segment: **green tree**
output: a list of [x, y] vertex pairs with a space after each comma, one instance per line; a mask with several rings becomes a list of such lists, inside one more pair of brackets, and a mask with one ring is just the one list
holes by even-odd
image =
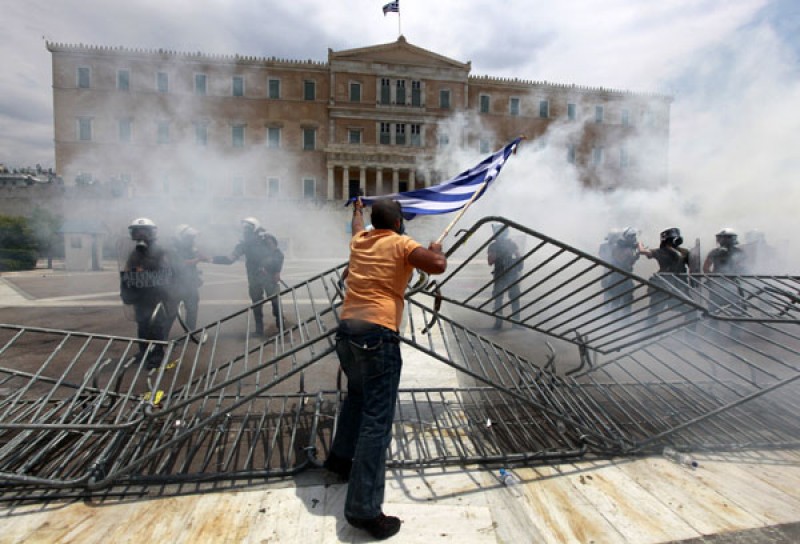
[[36, 239], [28, 224], [28, 220], [23, 217], [0, 216], [0, 271], [27, 270], [35, 268], [37, 260], [38, 248]]

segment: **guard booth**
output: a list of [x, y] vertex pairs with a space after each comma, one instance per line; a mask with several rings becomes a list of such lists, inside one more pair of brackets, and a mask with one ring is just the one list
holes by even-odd
[[101, 222], [92, 220], [66, 219], [59, 232], [64, 235], [65, 269], [73, 271], [97, 271], [102, 270], [102, 250], [105, 238], [108, 234], [108, 228]]

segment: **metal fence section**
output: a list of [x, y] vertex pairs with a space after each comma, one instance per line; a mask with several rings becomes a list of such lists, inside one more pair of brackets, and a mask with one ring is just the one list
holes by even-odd
[[[309, 366], [333, 352], [332, 336], [337, 323], [336, 310], [341, 303], [341, 267], [335, 268], [279, 293], [280, 319], [259, 336], [253, 328], [251, 306], [170, 342], [141, 342], [134, 339], [0, 324], [0, 479], [7, 482], [70, 487], [77, 485], [98, 486], [135, 473], [142, 477], [153, 471], [162, 475], [172, 473], [205, 474], [221, 439], [229, 440], [228, 429], [234, 420], [243, 428], [252, 426], [257, 413], [263, 434], [242, 433], [255, 440], [248, 446], [250, 462], [259, 463], [261, 473], [281, 473], [295, 470], [295, 434], [283, 435], [307, 413], [310, 397], [313, 406], [320, 386], [307, 376]], [[149, 372], [136, 356], [142, 344], [149, 354], [158, 343], [165, 349], [160, 369]], [[335, 388], [335, 380], [330, 380], [324, 387]]]
[[[400, 389], [388, 465], [399, 467], [480, 463], [538, 462], [592, 455], [628, 455], [654, 451], [667, 442], [685, 448], [797, 447], [800, 428], [797, 417], [800, 368], [800, 334], [796, 277], [734, 276], [675, 277], [654, 282], [618, 270], [599, 259], [509, 221], [495, 217], [483, 219], [462, 234], [450, 252], [449, 273], [432, 281], [415, 281], [408, 297], [401, 345], [406, 355], [444, 369], [450, 381]], [[136, 361], [140, 343], [137, 339], [0, 324], [0, 489], [68, 488], [97, 489], [119, 483], [156, 483], [281, 477], [315, 466], [327, 455], [346, 387], [334, 351], [334, 335], [343, 296], [342, 265], [280, 292], [279, 319], [262, 336], [254, 334], [251, 306], [163, 344], [165, 354], [160, 368], [150, 372]], [[510, 283], [490, 276], [485, 259], [486, 248], [499, 234], [488, 227], [500, 223], [522, 247], [519, 277]], [[524, 356], [509, 346], [509, 337], [481, 331], [466, 314], [520, 326], [510, 334], [527, 340]]]
[[[431, 282], [423, 292], [436, 297], [438, 303], [444, 302], [456, 305], [564, 340], [598, 353], [606, 353], [628, 349], [706, 316], [719, 320], [747, 322], [800, 323], [800, 276], [758, 276], [684, 275], [664, 274], [645, 279], [620, 269], [592, 255], [502, 217], [486, 217], [460, 233], [447, 255], [460, 264], [450, 267], [446, 275]], [[487, 250], [494, 241], [507, 236], [520, 248], [520, 255], [504, 273], [493, 277], [487, 262]]]

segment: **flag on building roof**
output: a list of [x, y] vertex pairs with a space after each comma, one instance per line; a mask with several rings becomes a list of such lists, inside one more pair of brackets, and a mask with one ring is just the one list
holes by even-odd
[[491, 155], [472, 168], [461, 173], [447, 181], [427, 188], [390, 194], [379, 197], [361, 197], [362, 202], [365, 206], [369, 206], [379, 198], [392, 198], [401, 204], [405, 218], [410, 219], [418, 215], [425, 215], [444, 214], [460, 210], [475, 196], [475, 201], [482, 196], [492, 181], [496, 179], [508, 158], [515, 150], [521, 138], [516, 138], [504, 147]]
[[391, 12], [395, 12], [399, 13], [399, 0], [395, 0], [393, 1], [388, 3], [384, 5], [382, 9], [383, 11], [384, 17], [387, 13]]

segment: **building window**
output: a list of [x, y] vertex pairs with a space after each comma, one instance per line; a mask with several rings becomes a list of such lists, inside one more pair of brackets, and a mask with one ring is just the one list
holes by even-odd
[[576, 120], [576, 104], [572, 103], [568, 103], [567, 106], [567, 114], [568, 120], [572, 121]]
[[303, 178], [303, 198], [305, 199], [312, 200], [316, 198], [316, 180], [313, 178]]
[[92, 141], [92, 118], [83, 117], [78, 119], [78, 139], [81, 141]]
[[576, 145], [574, 144], [569, 144], [567, 150], [567, 162], [570, 164], [575, 164], [576, 158]]
[[628, 126], [630, 123], [630, 110], [626, 109], [623, 109], [621, 113], [621, 122], [623, 126]]
[[421, 124], [411, 124], [410, 127], [411, 137], [410, 142], [412, 146], [418, 147], [422, 146], [421, 133]]
[[86, 67], [79, 67], [77, 71], [77, 84], [78, 88], [86, 89], [90, 88], [90, 68]]
[[348, 142], [351, 144], [362, 144], [362, 131], [359, 129], [348, 129]]
[[236, 176], [232, 178], [231, 188], [231, 192], [232, 196], [244, 196], [244, 178], [240, 176]]
[[395, 145], [406, 145], [406, 128], [405, 124], [397, 123], [395, 126]]
[[619, 158], [620, 164], [620, 168], [626, 168], [630, 165], [628, 152], [627, 147], [620, 147]]
[[315, 150], [316, 133], [316, 129], [312, 128], [303, 128], [303, 150]]
[[270, 199], [274, 199], [279, 197], [280, 193], [280, 182], [278, 178], [268, 178], [267, 183], [268, 184], [267, 191], [268, 191], [267, 195]]
[[351, 82], [349, 88], [350, 102], [361, 102], [361, 83], [355, 82]]
[[380, 103], [384, 105], [389, 105], [391, 102], [391, 81], [387, 78], [382, 78], [381, 80], [380, 99]]
[[597, 123], [601, 123], [603, 122], [604, 110], [603, 106], [596, 106], [595, 109], [595, 122]]
[[488, 139], [481, 138], [479, 141], [479, 151], [481, 154], [485, 154], [490, 152], [490, 147]]
[[194, 84], [195, 94], [198, 95], [203, 96], [207, 94], [207, 76], [204, 74], [195, 74], [195, 86]]
[[240, 148], [244, 147], [245, 139], [245, 124], [237, 124], [232, 126], [232, 146], [235, 147]]
[[118, 122], [118, 138], [121, 143], [128, 143], [131, 141], [132, 131], [132, 123], [131, 119], [120, 119]]
[[597, 146], [592, 148], [592, 163], [597, 166], [604, 164], [603, 163], [603, 147]]
[[411, 105], [417, 107], [421, 107], [421, 81], [415, 80], [417, 81], [412, 81]]
[[441, 109], [450, 109], [450, 90], [440, 90], [439, 97], [439, 105]]
[[446, 133], [440, 133], [437, 137], [437, 143], [439, 147], [444, 147], [448, 145], [449, 145], [449, 135]]
[[648, 127], [654, 125], [654, 117], [653, 112], [644, 109], [641, 113], [642, 125]]
[[268, 79], [268, 99], [280, 99], [280, 87], [281, 89], [280, 83], [281, 83], [279, 79]]
[[156, 77], [156, 87], [158, 92], [165, 93], [169, 92], [169, 75], [165, 72], [157, 72]]
[[157, 125], [157, 144], [165, 144], [169, 143], [169, 121], [159, 121]]
[[519, 116], [520, 112], [520, 98], [510, 98], [509, 103], [509, 112], [511, 116]]
[[241, 76], [234, 76], [232, 79], [232, 95], [236, 97], [244, 97], [244, 78]]
[[391, 142], [390, 123], [380, 123], [380, 128], [379, 143], [382, 145], [389, 145]]
[[208, 141], [208, 127], [207, 123], [203, 122], [196, 122], [194, 126], [195, 130], [195, 141], [196, 145], [202, 146], [206, 146]]
[[280, 148], [281, 131], [280, 127], [267, 127], [267, 147], [271, 149], [276, 149]]
[[406, 105], [406, 80], [396, 80], [396, 104], [401, 105]]
[[127, 70], [118, 70], [117, 75], [117, 89], [121, 91], [129, 91], [130, 77], [130, 72]]
[[539, 117], [542, 118], [549, 118], [549, 101], [545, 100], [541, 100], [539, 103]]
[[314, 101], [316, 98], [316, 86], [315, 81], [311, 80], [304, 80], [304, 100], [309, 101]]
[[487, 95], [480, 95], [479, 100], [479, 109], [480, 113], [488, 113], [490, 108], [490, 97]]

